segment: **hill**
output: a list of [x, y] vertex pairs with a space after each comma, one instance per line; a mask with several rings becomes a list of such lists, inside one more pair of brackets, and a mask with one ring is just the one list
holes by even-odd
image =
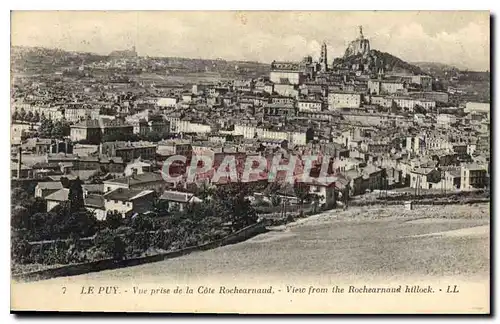
[[409, 63], [391, 54], [373, 49], [364, 54], [358, 54], [346, 56], [342, 58], [336, 58], [333, 63], [333, 68], [348, 69], [352, 69], [352, 65], [358, 65], [359, 69], [366, 69], [366, 66], [372, 73], [376, 73], [382, 69], [386, 72], [414, 74], [430, 74], [418, 66]]

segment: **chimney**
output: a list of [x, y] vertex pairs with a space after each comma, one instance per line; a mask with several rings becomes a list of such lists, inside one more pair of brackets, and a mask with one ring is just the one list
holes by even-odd
[[21, 174], [22, 158], [22, 148], [23, 147], [19, 146], [18, 151], [18, 157], [17, 174], [19, 180], [21, 178]]

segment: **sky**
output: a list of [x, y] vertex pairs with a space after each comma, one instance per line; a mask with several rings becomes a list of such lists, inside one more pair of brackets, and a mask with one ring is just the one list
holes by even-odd
[[359, 32], [358, 26], [362, 24], [364, 36], [370, 40], [371, 48], [391, 53], [409, 62], [436, 62], [450, 64], [462, 68], [485, 71], [490, 69], [490, 20], [488, 11], [240, 11], [29, 11], [14, 11], [11, 15], [11, 45], [39, 46], [105, 54], [135, 46], [140, 56], [170, 56], [196, 58], [258, 61], [268, 63], [274, 60], [296, 61], [307, 55], [318, 58], [322, 41], [327, 43], [329, 60], [342, 56], [349, 42], [355, 39]]

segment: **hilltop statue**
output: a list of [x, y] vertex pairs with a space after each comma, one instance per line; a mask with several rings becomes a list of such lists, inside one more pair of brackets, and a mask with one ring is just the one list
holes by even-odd
[[345, 52], [344, 57], [344, 58], [360, 54], [364, 56], [367, 56], [370, 52], [370, 44], [369, 40], [364, 38], [362, 26], [359, 26], [359, 34], [358, 38], [351, 42], [349, 44]]

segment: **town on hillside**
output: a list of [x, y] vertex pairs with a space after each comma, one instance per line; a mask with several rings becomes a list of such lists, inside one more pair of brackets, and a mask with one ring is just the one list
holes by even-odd
[[[257, 228], [259, 232], [318, 214], [345, 215], [359, 206], [383, 206], [411, 211], [417, 206], [466, 201], [489, 202], [491, 166], [490, 145], [490, 72], [476, 72], [454, 69], [435, 71], [436, 66], [407, 62], [370, 44], [370, 29], [360, 27], [354, 31], [343, 56], [332, 59], [330, 45], [323, 41], [320, 53], [307, 53], [298, 61], [273, 61], [269, 64], [254, 62], [143, 56], [139, 47], [122, 48], [105, 55], [36, 47], [13, 47], [11, 51], [11, 187], [12, 272], [19, 275], [34, 273], [67, 265], [106, 260], [127, 260], [159, 255], [195, 246], [224, 245], [225, 240]], [[329, 182], [320, 181], [320, 177], [329, 177]]]

